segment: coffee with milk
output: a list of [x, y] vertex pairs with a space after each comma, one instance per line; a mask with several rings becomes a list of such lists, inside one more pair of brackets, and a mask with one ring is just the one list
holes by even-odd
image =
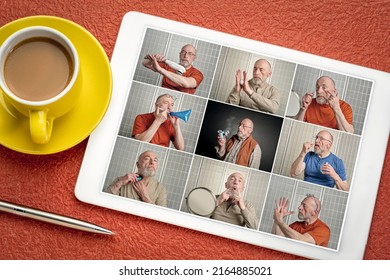
[[9, 53], [4, 64], [4, 79], [8, 87], [14, 94], [22, 99], [30, 101], [41, 101], [49, 99], [61, 93], [69, 83], [73, 75], [74, 67], [71, 56], [64, 46], [51, 38], [41, 37], [35, 37], [23, 41], [16, 45]]

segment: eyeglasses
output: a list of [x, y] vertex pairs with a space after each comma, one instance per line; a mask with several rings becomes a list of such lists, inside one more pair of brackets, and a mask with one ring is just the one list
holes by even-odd
[[331, 143], [332, 143], [332, 141], [324, 138], [325, 137], [319, 136], [313, 136], [313, 139], [316, 140], [323, 141], [327, 141]]
[[196, 54], [191, 52], [187, 52], [183, 50], [179, 53], [184, 56], [187, 55], [192, 57], [196, 55]]
[[168, 94], [163, 94], [159, 96], [156, 100], [156, 103], [162, 99], [163, 98], [169, 98], [173, 100], [174, 103], [178, 98], [167, 93]]
[[236, 124], [239, 126], [237, 127], [243, 127], [245, 129], [250, 128], [248, 129], [252, 129], [252, 127], [251, 126], [247, 126], [241, 123]]

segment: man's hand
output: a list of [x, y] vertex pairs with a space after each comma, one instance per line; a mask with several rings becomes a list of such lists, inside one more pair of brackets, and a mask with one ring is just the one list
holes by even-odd
[[162, 109], [157, 106], [156, 105], [155, 114], [155, 121], [159, 123], [157, 124], [161, 124], [160, 125], [165, 122], [168, 118], [168, 114], [167, 110]]
[[153, 55], [149, 54], [147, 55], [143, 58], [149, 61], [144, 61], [143, 64], [146, 67], [152, 70], [152, 71], [160, 73], [161, 69], [162, 69], [159, 64], [159, 62], [163, 62], [166, 60], [165, 56], [164, 56], [160, 54], [157, 54]]
[[294, 211], [288, 211], [288, 207], [289, 201], [284, 197], [282, 197], [278, 200], [280, 201], [276, 200], [276, 207], [274, 210], [274, 215], [273, 217], [276, 223], [279, 224], [283, 223], [283, 218], [292, 214], [294, 214]]
[[125, 185], [129, 183], [132, 183], [137, 181], [137, 177], [140, 176], [136, 173], [128, 173], [118, 179], [117, 183], [121, 185], [121, 186]]
[[140, 176], [136, 173], [128, 173], [123, 176], [118, 178], [117, 179], [110, 187], [109, 187], [112, 193], [118, 195], [121, 188], [122, 187], [127, 184], [129, 183], [133, 183], [137, 181], [137, 177]]
[[250, 97], [253, 95], [253, 92], [249, 84], [248, 79], [247, 72], [245, 71], [243, 71], [243, 76], [244, 78], [242, 87], [245, 93]]
[[227, 189], [219, 195], [217, 199], [217, 206], [218, 206], [225, 201], [226, 201], [230, 198], [231, 194], [231, 190], [229, 189]]
[[152, 61], [154, 57], [158, 62], [165, 62], [166, 59], [164, 55], [158, 54], [153, 54], [155, 55], [149, 54], [148, 54], [143, 58], [145, 59], [149, 59], [147, 60]]
[[339, 189], [346, 191], [349, 191], [349, 184], [347, 180], [343, 181], [340, 177], [338, 173], [334, 170], [333, 166], [326, 162], [325, 164], [321, 166], [320, 171], [324, 174], [328, 175], [334, 180], [336, 188]]
[[327, 101], [329, 105], [333, 110], [334, 111], [341, 110], [340, 105], [340, 101], [337, 92], [332, 92], [328, 90], [325, 90], [326, 96]]
[[141, 181], [137, 181], [133, 183], [133, 187], [136, 192], [140, 198], [143, 202], [151, 203], [151, 199], [150, 199], [147, 187], [144, 183], [142, 179]]
[[170, 114], [167, 114], [168, 118], [173, 126], [175, 127], [179, 126], [179, 118], [175, 116], [171, 116]]
[[218, 145], [221, 147], [225, 147], [226, 143], [226, 137], [224, 136], [222, 136], [218, 134], [217, 141], [218, 141]]
[[314, 94], [310, 92], [306, 93], [302, 98], [301, 103], [301, 109], [305, 111], [307, 110], [313, 99]]
[[240, 92], [242, 88], [241, 82], [242, 80], [241, 74], [241, 70], [239, 68], [236, 72], [235, 79], [236, 77], [236, 92]]
[[151, 64], [152, 62], [152, 70], [158, 73], [161, 73], [162, 68], [161, 67], [159, 64], [159, 62], [157, 58], [155, 57], [157, 56], [153, 56], [152, 59]]
[[333, 179], [337, 178], [338, 176], [338, 175], [334, 169], [332, 165], [330, 165], [327, 161], [325, 164], [321, 166], [321, 170], [322, 174], [330, 175]]
[[232, 203], [238, 205], [241, 210], [244, 210], [246, 208], [245, 204], [244, 199], [241, 195], [239, 191], [233, 188], [232, 188], [230, 193], [230, 197], [232, 201]]
[[303, 146], [302, 147], [301, 153], [302, 155], [306, 155], [314, 145], [313, 143], [309, 142], [304, 142]]

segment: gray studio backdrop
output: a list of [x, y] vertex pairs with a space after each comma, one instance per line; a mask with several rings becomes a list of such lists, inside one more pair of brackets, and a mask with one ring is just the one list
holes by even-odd
[[193, 64], [194, 67], [201, 71], [204, 77], [203, 81], [197, 89], [195, 95], [208, 98], [215, 70], [221, 47], [220, 45], [210, 43], [192, 38], [187, 37], [149, 28], [145, 31], [144, 41], [139, 56], [139, 58], [134, 76], [134, 80], [153, 85], [160, 86], [162, 79], [161, 75], [146, 68], [142, 65], [143, 58], [148, 54], [163, 54], [166, 58], [175, 62], [179, 62], [179, 54], [183, 46], [187, 44], [191, 44], [195, 46], [197, 50], [197, 54], [196, 59]]
[[296, 91], [301, 98], [306, 92], [315, 92], [316, 84], [316, 80], [323, 75], [331, 77], [335, 82], [337, 90], [339, 94], [339, 98], [351, 105], [353, 112], [353, 123], [355, 131], [355, 134], [361, 135], [363, 130], [371, 92], [373, 85], [371, 81], [361, 79], [319, 69], [302, 65], [298, 65], [292, 87], [292, 91]]
[[[334, 140], [330, 151], [343, 160], [344, 165], [347, 177], [347, 181], [351, 184], [352, 179], [360, 143], [360, 136], [354, 135], [355, 134], [344, 133], [337, 130], [328, 129], [323, 127], [310, 124], [293, 120], [285, 119], [283, 126], [279, 144], [274, 163], [273, 169], [273, 173], [280, 174], [286, 176], [290, 176], [290, 170], [292, 164], [298, 156], [302, 149], [303, 143], [307, 141], [314, 143], [313, 137], [321, 130], [326, 130], [332, 134], [334, 139]], [[303, 178], [303, 172], [298, 178], [302, 180]]]
[[180, 205], [184, 191], [186, 182], [192, 159], [192, 155], [187, 153], [179, 152], [175, 150], [165, 148], [138, 141], [124, 137], [118, 136], [116, 142], [112, 155], [103, 188], [103, 192], [117, 177], [124, 175], [129, 172], [137, 172], [136, 163], [139, 155], [146, 150], [150, 150], [156, 153], [158, 157], [158, 169], [155, 178], [163, 184], [167, 190], [168, 207], [176, 210], [180, 210]]
[[281, 197], [285, 197], [290, 201], [289, 210], [296, 212], [285, 219], [285, 223], [290, 224], [298, 220], [297, 215], [299, 206], [301, 202], [309, 193], [314, 195], [320, 199], [322, 206], [319, 216], [319, 219], [326, 223], [329, 227], [331, 231], [330, 242], [329, 240], [328, 248], [337, 249], [339, 244], [341, 229], [342, 229], [346, 206], [348, 198], [348, 193], [331, 189], [300, 181], [276, 175], [272, 175], [271, 182], [269, 186], [267, 196], [260, 226], [260, 231], [270, 233], [272, 232], [273, 218], [273, 213], [276, 206], [275, 201]]
[[248, 73], [249, 80], [253, 77], [253, 66], [258, 59], [266, 59], [271, 64], [272, 70], [272, 74], [270, 78], [268, 78], [268, 83], [269, 83], [278, 89], [281, 97], [281, 102], [276, 114], [277, 115], [283, 116], [285, 112], [296, 67], [296, 64], [278, 59], [262, 55], [247, 52], [231, 48], [223, 47], [221, 53], [218, 64], [212, 89], [209, 98], [224, 102], [226, 101], [231, 91], [235, 85], [235, 77], [237, 69], [244, 70]]
[[241, 173], [245, 179], [244, 199], [252, 203], [252, 204], [256, 210], [256, 214], [259, 222], [261, 215], [266, 193], [270, 177], [269, 173], [258, 171], [260, 170], [251, 169], [220, 161], [197, 156], [195, 155], [191, 168], [188, 181], [186, 186], [185, 193], [182, 200], [182, 204], [180, 210], [184, 212], [188, 212], [186, 202], [186, 198], [191, 190], [201, 187], [209, 189], [215, 196], [221, 193], [225, 190], [225, 183], [230, 174], [237, 172]]
[[[163, 88], [137, 82], [133, 82], [120, 126], [119, 135], [130, 138], [134, 124], [135, 117], [139, 114], [154, 112], [155, 108], [155, 102], [158, 96], [167, 93], [171, 94], [175, 100], [174, 111], [183, 111], [191, 109], [192, 110], [188, 121], [186, 122], [180, 119], [180, 125], [185, 143], [185, 151], [192, 153], [194, 152], [205, 110], [207, 102], [207, 99], [201, 98], [193, 95], [185, 94], [175, 91], [168, 90]], [[170, 147], [174, 148], [171, 142]]]

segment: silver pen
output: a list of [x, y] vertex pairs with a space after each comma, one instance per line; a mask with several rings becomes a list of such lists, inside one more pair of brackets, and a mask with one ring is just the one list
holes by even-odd
[[1, 211], [41, 221], [58, 225], [66, 227], [85, 231], [90, 232], [110, 235], [115, 234], [109, 230], [93, 224], [69, 217], [47, 212], [32, 208], [15, 204], [0, 200], [0, 211]]

